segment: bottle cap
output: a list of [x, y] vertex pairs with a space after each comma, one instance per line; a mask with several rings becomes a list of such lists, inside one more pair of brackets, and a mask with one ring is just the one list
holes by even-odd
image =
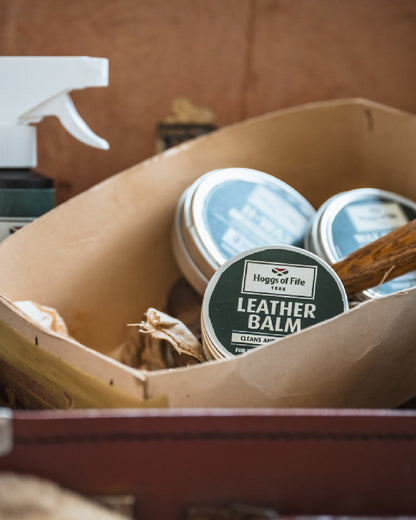
[[32, 170], [29, 176], [27, 168], [15, 168], [11, 169], [0, 169], [0, 189], [14, 189], [18, 190], [39, 189], [54, 189], [54, 183], [53, 179], [42, 175]]
[[32, 126], [22, 126], [2, 125], [0, 122], [0, 168], [6, 167], [13, 168], [28, 168], [35, 167], [37, 163], [36, 132], [36, 127]]

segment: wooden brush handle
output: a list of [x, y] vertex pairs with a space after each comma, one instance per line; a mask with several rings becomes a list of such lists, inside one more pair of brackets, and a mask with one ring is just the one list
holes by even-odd
[[416, 219], [355, 251], [342, 260], [332, 265], [343, 283], [348, 296], [369, 288], [377, 286], [381, 283], [416, 269]]

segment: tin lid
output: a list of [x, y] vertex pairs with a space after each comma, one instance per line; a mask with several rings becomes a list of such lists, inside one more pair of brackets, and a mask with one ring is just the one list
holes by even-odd
[[[290, 186], [269, 174], [248, 168], [226, 168], [211, 171], [202, 176], [186, 190], [178, 205], [178, 217], [174, 233], [181, 236], [187, 255], [206, 279], [210, 279], [213, 274], [225, 261], [242, 252], [258, 246], [282, 244], [300, 246], [312, 219], [316, 212], [306, 199]], [[189, 265], [183, 273], [187, 276]]]
[[248, 351], [333, 317], [348, 309], [348, 299], [341, 281], [333, 269], [324, 261], [313, 253], [294, 246], [262, 246], [242, 253], [225, 262], [213, 276], [209, 282], [203, 298], [201, 324], [204, 347], [214, 359], [231, 357]]
[[[309, 232], [305, 239], [304, 244], [306, 248], [312, 251], [330, 263], [338, 262], [357, 249], [364, 246], [397, 228], [416, 218], [416, 203], [404, 197], [394, 193], [382, 190], [369, 188], [362, 188], [340, 193], [330, 198], [319, 208]], [[377, 287], [362, 292], [356, 297], [363, 299], [385, 296], [394, 292], [411, 288], [416, 285], [416, 271], [396, 278]]]

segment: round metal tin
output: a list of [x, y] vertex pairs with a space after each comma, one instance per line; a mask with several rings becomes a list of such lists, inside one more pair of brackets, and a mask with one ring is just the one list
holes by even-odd
[[[315, 210], [304, 197], [284, 182], [266, 173], [247, 168], [226, 168], [211, 171], [202, 176], [186, 190], [178, 204], [176, 221], [174, 230], [176, 245], [181, 244], [186, 250], [184, 254], [176, 250], [182, 258], [178, 262], [186, 277], [188, 271], [197, 269], [207, 281], [225, 261], [242, 252], [257, 246], [285, 244], [299, 246], [303, 244], [304, 236], [315, 214]], [[189, 259], [195, 266], [190, 268], [186, 263]]]
[[210, 358], [215, 359], [228, 358], [244, 353], [333, 317], [348, 309], [348, 299], [341, 281], [335, 272], [324, 260], [313, 253], [294, 246], [269, 246], [255, 248], [235, 256], [220, 267], [209, 282], [203, 298], [201, 323], [204, 348]]
[[[416, 203], [404, 197], [388, 191], [370, 188], [361, 188], [337, 194], [326, 201], [318, 210], [309, 232], [305, 237], [304, 247], [315, 253], [331, 264], [341, 260], [357, 249], [375, 240], [406, 223], [416, 217]], [[370, 289], [356, 295], [360, 300], [381, 297], [402, 290], [408, 289], [416, 285], [416, 272], [412, 272]]]

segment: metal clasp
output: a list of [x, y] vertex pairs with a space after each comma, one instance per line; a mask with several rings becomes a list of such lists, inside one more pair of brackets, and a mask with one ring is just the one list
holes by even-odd
[[12, 413], [11, 409], [7, 408], [0, 408], [0, 456], [5, 456], [9, 454], [12, 450], [13, 446], [12, 418]]

